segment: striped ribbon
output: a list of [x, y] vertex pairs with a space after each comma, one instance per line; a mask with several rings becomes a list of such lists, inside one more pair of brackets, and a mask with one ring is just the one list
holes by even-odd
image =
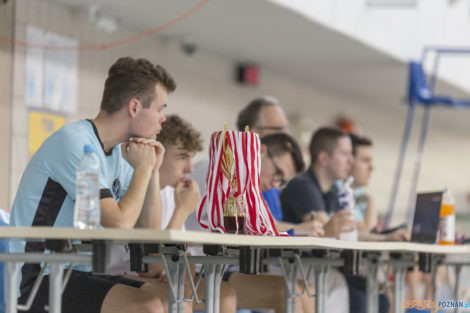
[[[250, 132], [226, 131], [220, 131], [212, 133], [209, 149], [209, 166], [206, 181], [206, 187], [205, 194], [200, 201], [197, 212], [198, 220], [202, 227], [216, 232], [227, 233], [224, 224], [224, 203], [231, 194], [236, 198], [242, 199], [241, 213], [245, 216], [245, 233], [252, 235], [262, 235], [275, 236], [279, 235], [275, 227], [274, 220], [261, 194], [259, 177], [261, 168], [260, 141], [257, 134]], [[233, 154], [233, 163], [227, 162], [225, 151], [228, 147]], [[230, 179], [225, 176], [221, 167], [229, 167]], [[236, 189], [232, 190], [232, 186], [235, 177]]]

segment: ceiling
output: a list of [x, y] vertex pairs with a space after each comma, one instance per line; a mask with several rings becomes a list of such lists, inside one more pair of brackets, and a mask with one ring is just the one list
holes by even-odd
[[[256, 62], [262, 69], [267, 69], [341, 98], [371, 106], [382, 106], [389, 109], [400, 105], [404, 96], [407, 77], [407, 69], [406, 64], [346, 36], [338, 33], [283, 7], [266, 0], [211, 0], [188, 18], [155, 35], [170, 38], [181, 38], [190, 34], [196, 41], [200, 50], [219, 55], [238, 61]], [[48, 0], [50, 1], [85, 9], [92, 4], [99, 4], [101, 12], [118, 19], [120, 23], [141, 32], [167, 23], [194, 7], [200, 0], [171, 1], [165, 0], [139, 0], [127, 1], [105, 0]], [[466, 126], [467, 116], [452, 114], [452, 127]], [[445, 113], [435, 118], [436, 122], [445, 123], [451, 113]], [[450, 93], [456, 92], [456, 89], [442, 83], [440, 89]], [[462, 119], [461, 124], [454, 119]]]

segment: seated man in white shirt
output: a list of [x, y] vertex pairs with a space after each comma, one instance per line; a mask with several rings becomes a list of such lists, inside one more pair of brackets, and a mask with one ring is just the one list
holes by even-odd
[[[200, 199], [199, 189], [195, 181], [186, 178], [193, 171], [192, 164], [192, 159], [196, 153], [202, 150], [202, 142], [200, 134], [188, 123], [176, 115], [168, 115], [157, 138], [164, 147], [165, 151], [159, 174], [160, 188], [162, 203], [161, 229], [173, 229], [184, 230], [184, 223], [187, 217], [196, 207]], [[113, 273], [121, 274], [138, 275], [135, 273], [129, 273], [130, 264], [129, 255], [121, 245], [120, 247], [113, 247], [113, 260], [112, 269]], [[224, 282], [221, 286], [220, 295], [220, 312], [227, 313], [234, 313], [236, 309], [236, 295], [234, 290], [229, 284]], [[151, 283], [164, 277], [162, 264], [151, 264], [149, 273], [139, 273], [140, 279]], [[198, 289], [198, 298], [204, 298], [204, 283], [201, 282]], [[194, 304], [194, 311], [204, 311], [203, 304]]]

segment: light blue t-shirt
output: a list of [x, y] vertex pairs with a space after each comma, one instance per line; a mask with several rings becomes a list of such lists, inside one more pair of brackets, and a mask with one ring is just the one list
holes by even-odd
[[[51, 135], [41, 146], [31, 159], [25, 170], [18, 188], [11, 212], [10, 225], [26, 227], [33, 226], [44, 226], [73, 227], [73, 220], [76, 174], [76, 167], [84, 154], [84, 145], [88, 144], [94, 147], [100, 163], [100, 199], [112, 197], [117, 201], [124, 195], [132, 177], [133, 169], [122, 157], [120, 144], [106, 154], [95, 126], [90, 120], [82, 120], [77, 122], [66, 125]], [[16, 241], [10, 243], [10, 252], [45, 252], [44, 242], [22, 242]], [[38, 265], [34, 268], [26, 264], [22, 267], [23, 279], [28, 273], [32, 275], [38, 270]], [[90, 266], [76, 268], [88, 271]]]

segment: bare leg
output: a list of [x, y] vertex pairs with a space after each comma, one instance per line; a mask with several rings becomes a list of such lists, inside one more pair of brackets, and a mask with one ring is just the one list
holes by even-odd
[[[229, 284], [233, 286], [237, 294], [237, 307], [240, 309], [274, 309], [278, 313], [285, 312], [285, 285], [283, 277], [279, 276], [263, 275], [249, 275], [237, 273], [232, 273], [229, 280]], [[314, 300], [303, 295], [297, 298], [297, 312], [302, 313], [310, 313], [314, 312]], [[298, 283], [298, 293], [301, 289], [301, 285]]]
[[[220, 313], [235, 313], [237, 308], [237, 298], [236, 293], [234, 289], [231, 285], [226, 282], [222, 282], [220, 288]], [[168, 312], [168, 298], [169, 294], [168, 285], [165, 283], [161, 283], [159, 279], [129, 276], [126, 277], [137, 280], [147, 282], [153, 286], [153, 294], [157, 294], [161, 295], [162, 303], [166, 313]], [[184, 307], [185, 312], [192, 312], [188, 308], [193, 307], [194, 311], [204, 311], [204, 303], [197, 304], [195, 301], [192, 305], [188, 302], [185, 302]], [[204, 299], [204, 278], [202, 278], [200, 282], [197, 290], [197, 294], [199, 299]], [[189, 297], [192, 291], [189, 283], [185, 283], [185, 297]]]
[[[418, 293], [423, 279], [422, 274], [419, 270], [415, 267], [412, 272], [406, 272], [406, 280], [408, 284], [409, 293], [405, 295], [405, 300], [420, 300]], [[423, 299], [428, 299], [430, 298], [426, 298], [426, 294]]]
[[163, 313], [164, 309], [161, 300], [156, 294], [152, 294], [140, 288], [141, 289], [119, 284], [111, 288], [104, 299], [100, 313], [121, 313], [128, 312], [155, 313]]
[[[220, 313], [235, 313], [237, 308], [237, 295], [234, 288], [230, 284], [226, 282], [222, 281], [220, 288]], [[204, 294], [205, 290], [204, 289], [204, 280], [202, 278], [197, 290], [197, 294], [199, 299], [203, 299], [205, 295]], [[193, 309], [195, 311], [204, 311], [204, 303], [198, 304], [194, 302]]]
[[[296, 312], [311, 313], [315, 313], [315, 297], [309, 298], [305, 292], [303, 295], [298, 297], [298, 301], [297, 304], [299, 308]], [[297, 291], [297, 293], [300, 293], [303, 289], [304, 283], [302, 282], [298, 282]], [[310, 294], [314, 294], [314, 287], [309, 284], [309, 286]]]
[[[148, 278], [133, 276], [124, 276], [131, 279], [147, 282], [140, 289], [152, 295], [157, 295], [163, 307], [164, 313], [168, 313], [169, 286], [167, 282], [164, 282], [160, 279], [152, 278]], [[189, 302], [184, 302], [184, 313], [192, 313], [192, 304]], [[190, 293], [190, 289], [189, 284], [185, 284], [185, 297], [189, 297]]]

